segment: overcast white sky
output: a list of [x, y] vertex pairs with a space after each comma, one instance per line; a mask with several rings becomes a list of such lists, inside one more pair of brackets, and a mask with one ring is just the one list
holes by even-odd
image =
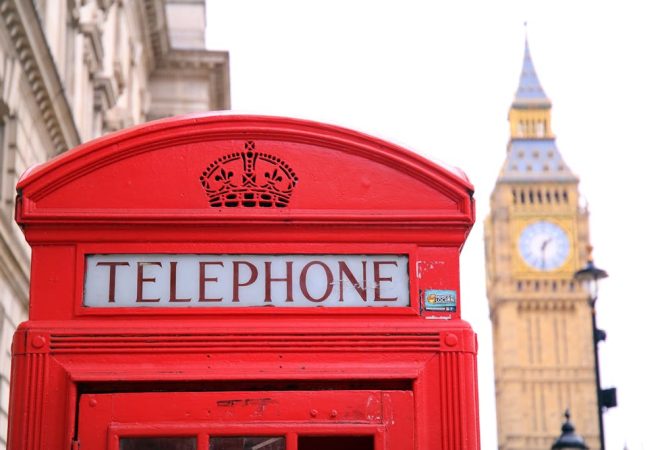
[[516, 89], [523, 56], [524, 21], [528, 21], [528, 34], [534, 63], [544, 89], [553, 103], [553, 126], [563, 158], [581, 179], [580, 190], [590, 204], [592, 241], [595, 246], [595, 262], [611, 274], [599, 287], [598, 324], [608, 332], [608, 340], [601, 344], [602, 385], [617, 387], [619, 407], [605, 413], [607, 449], [664, 449], [663, 412], [666, 401], [663, 324], [666, 313], [663, 260], [666, 255], [666, 218], [662, 198], [666, 193], [664, 162], [666, 119], [666, 19], [661, 1], [580, 1], [508, 0], [501, 1], [335, 0], [207, 0], [208, 48], [230, 51], [232, 106], [238, 112], [290, 116], [341, 125], [400, 144], [432, 159], [463, 168], [476, 188], [477, 222], [462, 255], [462, 288], [463, 314], [479, 335], [479, 350], [482, 445], [484, 450], [496, 448], [491, 335], [484, 281], [482, 223], [488, 211], [488, 198], [503, 160], [508, 136], [507, 112]]

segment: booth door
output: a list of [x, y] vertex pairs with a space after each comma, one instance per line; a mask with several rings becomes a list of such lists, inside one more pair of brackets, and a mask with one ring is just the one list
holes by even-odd
[[77, 443], [80, 450], [330, 450], [336, 449], [354, 450], [414, 449], [414, 411], [412, 391], [254, 391], [249, 392], [177, 392], [86, 394], [80, 395], [77, 434]]

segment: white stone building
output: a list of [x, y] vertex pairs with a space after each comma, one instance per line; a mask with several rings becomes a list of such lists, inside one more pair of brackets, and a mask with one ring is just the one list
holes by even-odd
[[42, 162], [94, 137], [153, 119], [191, 112], [230, 108], [228, 53], [204, 49], [205, 0], [0, 0], [0, 448], [4, 448], [6, 441], [12, 335], [17, 325], [28, 318], [30, 251], [13, 219], [16, 181], [29, 166]]

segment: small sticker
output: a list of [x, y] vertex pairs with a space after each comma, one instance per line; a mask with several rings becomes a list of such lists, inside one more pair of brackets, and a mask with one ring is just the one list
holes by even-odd
[[434, 311], [453, 312], [457, 312], [457, 293], [453, 290], [426, 290], [424, 294], [424, 305], [426, 310]]

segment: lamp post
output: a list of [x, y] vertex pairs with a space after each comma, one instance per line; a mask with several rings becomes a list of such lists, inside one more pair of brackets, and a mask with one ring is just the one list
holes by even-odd
[[568, 408], [565, 412], [565, 421], [562, 426], [562, 433], [551, 447], [551, 450], [558, 450], [575, 449], [588, 450], [589, 448], [585, 443], [584, 439], [579, 435], [575, 433], [575, 429], [570, 420], [570, 414]]
[[601, 390], [598, 345], [598, 343], [605, 340], [606, 336], [605, 331], [597, 328], [595, 307], [598, 296], [598, 281], [608, 277], [607, 272], [595, 266], [592, 257], [592, 247], [588, 248], [589, 255], [587, 265], [582, 269], [577, 271], [574, 275], [574, 279], [584, 284], [588, 294], [588, 303], [591, 309], [593, 341], [594, 347], [595, 379], [596, 383], [597, 403], [600, 444], [600, 449], [605, 450], [603, 415], [604, 408], [610, 408], [616, 406], [616, 390], [613, 388]]

